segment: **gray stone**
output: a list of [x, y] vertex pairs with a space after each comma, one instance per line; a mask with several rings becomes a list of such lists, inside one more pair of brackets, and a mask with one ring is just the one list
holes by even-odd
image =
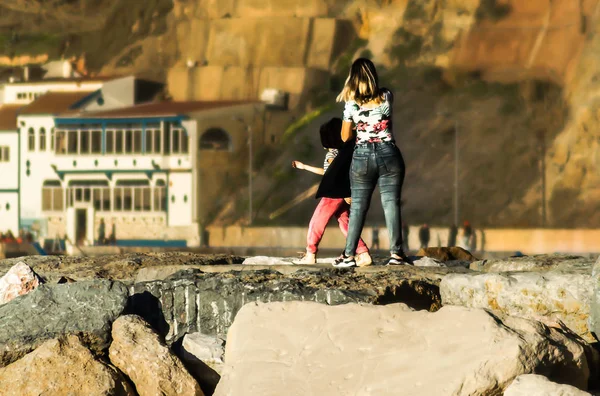
[[500, 259], [496, 259], [482, 260], [471, 263], [470, 268], [471, 270], [483, 272], [504, 272], [527, 271], [538, 271], [561, 270], [575, 271], [577, 270], [590, 271], [593, 264], [593, 259], [570, 255], [554, 254], [549, 255], [542, 255], [515, 257]]
[[42, 285], [29, 294], [19, 297], [0, 307], [0, 368], [11, 363], [34, 349], [46, 340], [69, 334], [79, 333], [85, 342], [95, 351], [101, 351], [108, 347], [111, 324], [123, 311], [126, 306], [128, 295], [127, 289], [122, 283], [102, 280], [50, 285]]
[[446, 267], [445, 263], [442, 262], [434, 258], [432, 258], [425, 256], [413, 261], [414, 265], [420, 267]]
[[185, 252], [148, 252], [146, 253], [128, 253], [117, 255], [110, 255], [89, 257], [85, 256], [30, 256], [11, 259], [0, 260], [0, 276], [4, 275], [11, 267], [21, 261], [28, 265], [38, 274], [50, 283], [54, 283], [62, 277], [68, 277], [77, 281], [97, 279], [101, 278], [129, 282], [133, 282], [139, 270], [167, 265], [178, 266], [193, 266], [242, 263], [243, 257], [224, 254], [197, 254]]
[[591, 396], [591, 394], [570, 385], [558, 384], [541, 375], [529, 374], [524, 374], [517, 377], [505, 391], [504, 396], [579, 396]]
[[348, 270], [328, 269], [301, 271], [285, 274], [270, 270], [217, 273], [204, 273], [192, 270], [178, 273], [165, 280], [134, 284], [130, 289], [132, 313], [142, 316], [164, 336], [168, 343], [176, 342], [187, 333], [200, 332], [204, 334], [224, 336], [240, 308], [246, 303], [258, 301], [266, 302], [277, 301], [313, 301], [330, 305], [344, 304], [350, 302], [360, 302], [380, 304], [403, 302], [416, 309], [437, 310], [441, 305], [438, 286], [444, 274], [468, 271], [461, 268], [416, 268], [412, 266], [372, 266]]
[[185, 336], [182, 343], [179, 355], [189, 372], [198, 382], [205, 394], [213, 394], [216, 387], [220, 379], [224, 364], [225, 343], [223, 339], [219, 337], [210, 336], [199, 333], [192, 333]]
[[594, 341], [588, 322], [593, 293], [591, 269], [574, 268], [527, 272], [450, 274], [443, 279], [440, 286], [443, 305], [454, 305], [477, 308], [484, 308], [511, 315], [538, 320], [550, 325], [559, 326], [561, 322], [574, 332], [589, 342]]

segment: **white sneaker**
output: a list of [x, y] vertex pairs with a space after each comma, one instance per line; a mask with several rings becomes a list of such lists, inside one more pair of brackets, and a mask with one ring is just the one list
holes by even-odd
[[344, 257], [343, 255], [334, 261], [333, 265], [334, 267], [339, 268], [348, 268], [356, 266], [356, 262], [354, 257]]
[[300, 259], [296, 260], [293, 261], [293, 264], [302, 265], [312, 265], [316, 264], [316, 254], [314, 253], [306, 252]]
[[361, 253], [356, 256], [356, 265], [359, 267], [368, 266], [372, 264], [372, 257], [371, 257], [369, 252], [367, 251], [362, 253]]

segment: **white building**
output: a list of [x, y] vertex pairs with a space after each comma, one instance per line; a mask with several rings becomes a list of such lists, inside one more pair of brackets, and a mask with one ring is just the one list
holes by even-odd
[[[239, 156], [233, 148], [237, 141], [247, 139], [244, 126], [232, 120], [232, 112], [243, 117], [256, 112], [258, 104], [247, 102], [172, 102], [148, 103], [161, 88], [159, 84], [128, 77], [103, 82], [99, 85], [79, 85], [76, 90], [52, 90], [27, 103], [17, 97], [10, 84], [4, 89], [5, 103], [0, 109], [0, 171], [6, 176], [0, 179], [0, 232], [30, 229], [43, 238], [67, 238], [74, 242], [91, 244], [99, 239], [100, 220], [105, 222], [105, 239], [114, 231], [120, 244], [139, 244], [142, 240], [155, 245], [160, 241], [170, 241], [171, 246], [195, 245], [199, 243], [199, 220], [201, 216], [199, 151], [204, 150], [210, 164], [212, 155], [224, 164], [210, 175], [228, 174], [227, 163]], [[43, 92], [32, 82], [27, 88], [28, 92]], [[224, 128], [234, 131], [235, 140]], [[48, 87], [43, 80], [40, 85]]]

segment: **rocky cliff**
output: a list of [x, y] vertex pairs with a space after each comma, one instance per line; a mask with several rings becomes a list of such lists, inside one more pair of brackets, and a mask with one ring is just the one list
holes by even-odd
[[[153, 0], [138, 6], [120, 2], [104, 7], [97, 17], [110, 21], [82, 29], [82, 23], [56, 27], [57, 10], [68, 14], [70, 2], [55, 1], [48, 24], [32, 32], [22, 22], [4, 30], [4, 51], [15, 63], [20, 55], [72, 55], [86, 60], [87, 70], [115, 74], [134, 73], [166, 79], [174, 99], [204, 99], [255, 98], [264, 87], [275, 87], [290, 91], [294, 117], [332, 102], [354, 56], [371, 56], [380, 67], [382, 81], [396, 92], [396, 133], [409, 167], [404, 192], [407, 221], [449, 224], [452, 218], [454, 150], [455, 133], [458, 137], [460, 175], [458, 181], [460, 216], [485, 226], [599, 226], [600, 216], [594, 212], [600, 193], [598, 174], [597, 90], [598, 0], [373, 0], [355, 1], [327, 0], [224, 0]], [[316, 181], [285, 170], [291, 156], [317, 162], [320, 151], [314, 131], [318, 120], [340, 113], [337, 109], [295, 131], [275, 150], [282, 158], [269, 164], [272, 171], [257, 175], [262, 186], [257, 222], [269, 222], [268, 214], [300, 193]], [[315, 204], [309, 199], [279, 218], [286, 222], [304, 222]], [[13, 5], [10, 10], [11, 20], [18, 20], [28, 12]], [[283, 130], [291, 120], [285, 117], [271, 128]], [[235, 205], [226, 220], [236, 221]]]

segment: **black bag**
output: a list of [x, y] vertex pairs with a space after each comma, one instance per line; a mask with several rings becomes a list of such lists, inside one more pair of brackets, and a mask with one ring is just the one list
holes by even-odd
[[317, 199], [322, 197], [331, 198], [347, 198], [351, 196], [350, 181], [350, 168], [355, 146], [355, 139], [350, 139], [349, 141], [344, 143], [340, 149], [338, 154], [329, 166], [323, 177], [316, 194]]

